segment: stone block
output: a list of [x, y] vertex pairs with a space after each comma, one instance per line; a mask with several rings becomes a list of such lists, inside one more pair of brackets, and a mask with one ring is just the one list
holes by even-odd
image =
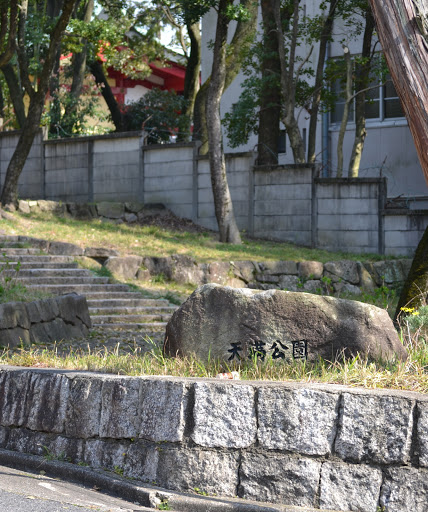
[[141, 384], [141, 423], [139, 435], [140, 438], [157, 442], [181, 442], [183, 438], [188, 399], [188, 390], [186, 386], [183, 382], [174, 382], [167, 380], [143, 380]]
[[31, 325], [26, 308], [25, 303], [13, 302], [8, 303], [0, 304], [0, 329], [11, 329], [16, 327], [20, 327], [24, 329], [29, 329]]
[[359, 278], [358, 267], [357, 262], [347, 260], [340, 261], [328, 262], [324, 264], [324, 275], [331, 278], [333, 282], [344, 281], [353, 284], [359, 284]]
[[80, 256], [84, 254], [84, 250], [80, 247], [74, 244], [63, 242], [59, 242], [55, 241], [50, 243], [49, 248], [49, 254], [58, 255], [65, 255]]
[[335, 451], [343, 460], [355, 462], [370, 462], [384, 464], [407, 463], [410, 457], [410, 451], [413, 420], [413, 411], [414, 405], [411, 400], [395, 396], [375, 395], [377, 394], [366, 395], [343, 393], [342, 398], [341, 415], [338, 432], [335, 444]]
[[264, 273], [275, 275], [279, 275], [283, 274], [288, 275], [297, 275], [298, 273], [297, 266], [297, 262], [293, 261], [268, 261], [259, 263], [260, 270]]
[[259, 270], [258, 263], [250, 261], [238, 261], [234, 262], [230, 262], [232, 272], [233, 272], [234, 276], [246, 283], [250, 282], [254, 280], [254, 274]]
[[124, 468], [128, 447], [128, 445], [120, 442], [113, 442], [108, 440], [94, 439], [89, 439], [85, 441], [84, 458], [84, 462], [95, 468], [106, 468], [112, 470], [116, 468]]
[[296, 276], [282, 275], [284, 276], [280, 276], [279, 282], [278, 285], [280, 289], [291, 291], [299, 291], [299, 286], [298, 286], [300, 282], [298, 277]]
[[99, 216], [104, 217], [111, 219], [118, 219], [122, 217], [124, 213], [124, 206], [122, 203], [110, 202], [101, 202], [96, 205], [97, 207], [97, 211]]
[[417, 441], [419, 460], [419, 465], [426, 467], [428, 467], [428, 402], [418, 402], [417, 407], [418, 416], [417, 425]]
[[119, 256], [119, 252], [113, 249], [101, 247], [87, 247], [84, 251], [84, 255], [87, 257], [97, 259], [102, 259], [115, 256]]
[[180, 448], [165, 448], [158, 446], [159, 458], [156, 483], [169, 489], [183, 491], [193, 491], [197, 488], [206, 493], [227, 496], [236, 496], [237, 492], [238, 478], [239, 455], [236, 453], [199, 450]]
[[23, 213], [29, 214], [31, 212], [30, 207], [28, 203], [28, 201], [20, 200], [18, 202], [18, 210]]
[[321, 462], [307, 458], [296, 459], [282, 454], [274, 454], [270, 455], [259, 453], [247, 453], [243, 453], [240, 471], [240, 485], [238, 491], [239, 497], [251, 500], [275, 502], [303, 507], [316, 505], [321, 466]]
[[298, 273], [299, 277], [306, 279], [321, 279], [323, 273], [324, 267], [321, 262], [313, 261], [301, 261], [298, 265]]
[[221, 284], [225, 284], [229, 278], [230, 268], [230, 262], [214, 262], [209, 264], [206, 275], [206, 282], [213, 283]]
[[103, 377], [93, 378], [87, 378], [78, 376], [72, 380], [70, 388], [69, 401], [66, 417], [65, 430], [66, 435], [85, 439], [98, 436], [100, 431], [100, 421]]
[[382, 470], [362, 465], [361, 466], [327, 462], [322, 465], [321, 474], [320, 497], [320, 508], [331, 510], [348, 510], [364, 512], [377, 512], [379, 498], [382, 482]]
[[264, 283], [278, 284], [280, 280], [279, 276], [261, 272], [262, 273], [256, 273], [255, 278], [256, 281]]
[[58, 307], [60, 316], [67, 324], [71, 324], [80, 327], [82, 322], [86, 327], [90, 328], [92, 324], [91, 323], [86, 297], [82, 295], [72, 293], [57, 298]]
[[131, 279], [135, 278], [138, 271], [143, 262], [143, 257], [134, 255], [129, 255], [127, 256], [111, 256], [105, 261], [104, 266], [109, 270], [116, 276], [125, 279]]
[[133, 438], [137, 437], [140, 431], [140, 390], [141, 380], [136, 378], [120, 378], [115, 379], [106, 379], [103, 383], [101, 394], [102, 398], [102, 405], [100, 423], [100, 437], [120, 439], [121, 438]]
[[401, 467], [402, 468], [390, 468], [386, 469], [386, 477], [381, 491], [380, 504], [388, 512], [426, 512], [428, 500], [428, 472], [425, 470]]
[[284, 387], [260, 387], [258, 395], [258, 440], [261, 447], [273, 450], [295, 452], [306, 455], [315, 455], [324, 456], [332, 452], [336, 431], [338, 412], [339, 394], [307, 389], [288, 389]]
[[229, 383], [218, 384], [210, 383], [198, 383], [194, 384], [195, 400], [193, 411], [194, 426], [191, 436], [194, 442], [200, 446], [209, 447], [240, 448], [248, 447], [255, 443], [257, 428], [255, 406], [255, 392], [253, 387], [246, 385], [233, 385]]
[[0, 374], [0, 388], [2, 391], [0, 394], [0, 425], [5, 426], [11, 426], [18, 427], [23, 424], [25, 417], [25, 410], [24, 406], [26, 401], [31, 372], [24, 370], [20, 371], [2, 371]]
[[139, 441], [140, 442], [131, 442], [128, 448], [124, 469], [124, 476], [155, 484], [158, 466], [159, 452], [158, 447], [152, 444]]

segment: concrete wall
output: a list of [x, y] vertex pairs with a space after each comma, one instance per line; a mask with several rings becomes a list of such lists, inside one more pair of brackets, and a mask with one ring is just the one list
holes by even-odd
[[[306, 165], [297, 166], [254, 167], [254, 153], [233, 153], [226, 156], [228, 179], [238, 227], [257, 237], [270, 238], [331, 250], [411, 256], [428, 222], [428, 212], [423, 210], [384, 210], [387, 203], [387, 183], [385, 178], [330, 179], [315, 179], [315, 169]], [[217, 230], [208, 159], [198, 155], [198, 144], [192, 143], [143, 146], [141, 132], [49, 141], [43, 141], [39, 133], [19, 183], [19, 197], [83, 203], [97, 201], [115, 201], [147, 203], [162, 203], [179, 216], [191, 219], [195, 222], [210, 229]], [[5, 132], [0, 135], [0, 178], [3, 183], [5, 170], [18, 137], [17, 133]]]
[[385, 193], [386, 189], [386, 179], [336, 179], [315, 179], [316, 240], [315, 245], [326, 250], [334, 250], [338, 247], [344, 247], [349, 252], [382, 253], [383, 249], [381, 236], [382, 230], [382, 222], [381, 212], [386, 199]]
[[286, 240], [308, 246], [312, 245], [312, 215], [313, 179], [314, 171], [311, 167], [303, 166], [281, 166], [279, 167], [256, 167], [254, 173], [254, 235], [260, 237], [269, 236], [281, 240]]
[[[43, 180], [43, 173], [44, 165], [43, 160], [44, 156], [42, 144], [42, 132], [40, 131], [36, 136], [23, 170], [21, 176], [18, 186], [18, 195], [21, 197], [44, 197]], [[19, 138], [19, 132], [1, 132], [0, 139], [0, 183], [3, 187], [8, 165], [16, 146]]]
[[0, 448], [34, 454], [47, 453], [76, 463], [122, 471], [124, 475], [172, 490], [194, 492], [195, 488], [210, 494], [324, 509], [360, 512], [377, 512], [379, 506], [386, 512], [425, 512], [428, 499], [428, 400], [424, 394], [386, 390], [377, 391], [340, 386], [273, 382], [224, 382], [213, 380], [148, 377], [118, 377], [87, 373], [0, 367]]

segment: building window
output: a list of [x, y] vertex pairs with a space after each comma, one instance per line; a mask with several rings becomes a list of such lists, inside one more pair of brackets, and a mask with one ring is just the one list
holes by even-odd
[[280, 130], [278, 141], [278, 154], [285, 154], [286, 152], [286, 130], [284, 129], [285, 130]]
[[[404, 118], [405, 116], [401, 106], [400, 100], [393, 84], [390, 74], [388, 72], [382, 76], [373, 76], [366, 95], [365, 115], [367, 120], [380, 121], [384, 121], [390, 119]], [[342, 120], [345, 102], [343, 93], [344, 87], [342, 80], [338, 79], [332, 85], [331, 90], [336, 96], [334, 110], [330, 113], [331, 124], [340, 124]], [[353, 98], [350, 108], [348, 122], [354, 122], [355, 118], [355, 98]]]

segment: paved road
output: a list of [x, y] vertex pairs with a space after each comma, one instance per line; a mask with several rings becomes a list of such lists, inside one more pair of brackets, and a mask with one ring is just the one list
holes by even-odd
[[116, 498], [98, 492], [92, 489], [47, 477], [46, 475], [19, 471], [0, 465], [0, 512], [92, 512], [96, 511], [103, 512], [123, 512], [146, 511], [150, 509]]

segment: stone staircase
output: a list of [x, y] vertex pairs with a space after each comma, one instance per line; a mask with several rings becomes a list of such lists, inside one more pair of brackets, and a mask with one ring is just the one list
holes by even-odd
[[[110, 278], [97, 276], [90, 270], [79, 268], [74, 256], [63, 254], [46, 254], [38, 247], [20, 247], [20, 237], [10, 237], [0, 236], [0, 267], [8, 261], [8, 267], [1, 271], [3, 275], [10, 275], [30, 289], [57, 295], [73, 292], [86, 296], [94, 331], [91, 336], [96, 337], [96, 333], [117, 343], [126, 339], [138, 343], [147, 342], [147, 338], [158, 344], [163, 341], [166, 324], [176, 307], [164, 299], [144, 297], [140, 292], [132, 291], [128, 285], [110, 283]], [[20, 268], [17, 274], [13, 269], [19, 261]]]

